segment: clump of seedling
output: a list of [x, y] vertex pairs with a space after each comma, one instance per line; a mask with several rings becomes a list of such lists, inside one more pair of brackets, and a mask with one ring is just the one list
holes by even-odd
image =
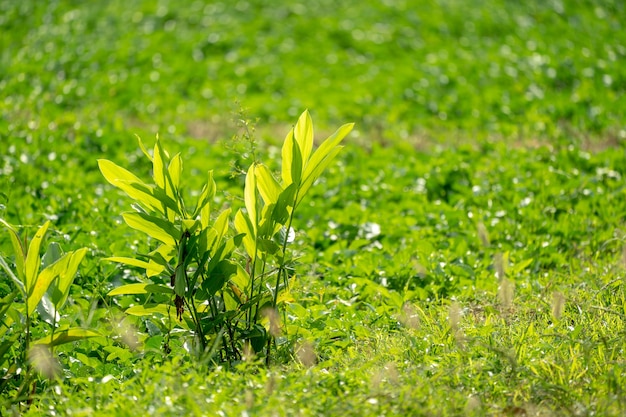
[[[273, 340], [280, 332], [279, 305], [291, 299], [288, 282], [295, 277], [293, 257], [287, 247], [293, 240], [293, 224], [295, 211], [313, 184], [341, 149], [340, 142], [352, 130], [353, 124], [344, 125], [313, 150], [314, 133], [310, 114], [305, 110], [285, 139], [282, 149], [281, 179], [276, 179], [268, 167], [257, 160], [250, 165], [245, 176], [244, 205], [234, 216], [234, 234], [229, 227], [230, 207], [214, 215], [210, 207], [217, 189], [211, 170], [195, 205], [185, 201], [181, 189], [183, 178], [183, 162], [180, 153], [170, 157], [158, 138], [151, 154], [139, 139], [141, 150], [152, 163], [152, 183], [145, 182], [127, 170], [108, 160], [98, 160], [101, 172], [107, 180], [134, 200], [133, 211], [122, 214], [127, 225], [145, 234], [158, 243], [153, 251], [133, 257], [112, 257], [107, 259], [145, 270], [141, 283], [122, 285], [108, 294], [144, 296], [142, 304], [132, 306], [125, 311], [135, 316], [165, 317], [168, 333], [173, 325], [189, 332], [196, 343], [198, 357], [230, 362], [241, 360], [245, 349], [252, 348], [255, 353], [265, 355], [268, 364]], [[237, 251], [241, 246], [246, 256], [239, 256]]]

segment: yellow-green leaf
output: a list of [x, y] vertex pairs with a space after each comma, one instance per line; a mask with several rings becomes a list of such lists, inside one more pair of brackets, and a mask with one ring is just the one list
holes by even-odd
[[4, 225], [8, 229], [10, 238], [13, 246], [17, 276], [23, 285], [25, 280], [24, 274], [25, 274], [24, 266], [25, 262], [25, 250], [20, 239], [20, 237], [16, 230], [7, 222], [0, 218], [0, 224]]
[[29, 244], [29, 248], [26, 256], [24, 276], [25, 276], [25, 289], [27, 293], [31, 292], [38, 274], [41, 262], [41, 258], [39, 254], [41, 245], [45, 234], [51, 222], [47, 221], [39, 229]]
[[292, 183], [292, 167], [293, 153], [294, 139], [293, 135], [294, 133], [293, 128], [287, 135], [283, 144], [281, 155], [282, 157], [282, 166], [281, 173], [283, 181], [284, 186], [287, 186]]
[[100, 171], [109, 183], [125, 192], [132, 199], [142, 204], [150, 210], [159, 212], [161, 214], [165, 214], [162, 207], [163, 203], [159, 199], [154, 196], [154, 189], [146, 184], [133, 174], [125, 169], [108, 160], [100, 159], [98, 163]]
[[250, 221], [249, 217], [244, 214], [242, 210], [238, 210], [235, 216], [234, 222], [235, 230], [239, 233], [245, 233], [243, 240], [244, 247], [246, 251], [252, 260], [255, 258], [255, 232]]
[[314, 138], [313, 122], [307, 109], [305, 110], [299, 118], [294, 130], [295, 139], [299, 146], [303, 163], [303, 166], [307, 162], [312, 150]]
[[159, 293], [170, 294], [173, 292], [171, 288], [163, 285], [158, 284], [144, 283], [137, 283], [135, 284], [129, 284], [118, 287], [112, 290], [107, 294], [108, 296], [123, 295], [146, 294]]
[[173, 185], [175, 189], [180, 188], [180, 180], [182, 175], [182, 171], [183, 167], [180, 152], [172, 157], [172, 158], [168, 167], [168, 172]]
[[303, 175], [303, 179], [305, 182], [313, 170], [314, 171], [321, 161], [326, 158], [331, 151], [336, 148], [347, 135], [354, 127], [354, 123], [350, 123], [342, 126], [322, 143], [313, 154], [307, 165]]
[[100, 337], [103, 335], [95, 331], [86, 329], [78, 328], [71, 328], [57, 331], [52, 335], [51, 335], [35, 341], [34, 340], [33, 344], [41, 344], [51, 346], [57, 346], [63, 344], [81, 340], [88, 338], [96, 337]]
[[[82, 248], [75, 251], [69, 252], [63, 256], [69, 258], [64, 268], [59, 272], [58, 281], [53, 282], [53, 286], [54, 290], [51, 299], [57, 310], [61, 309], [65, 303], [69, 294], [70, 287], [73, 281], [79, 266], [87, 252], [87, 248]], [[59, 261], [64, 258], [62, 257]]]
[[252, 224], [253, 229], [256, 235], [256, 228], [258, 220], [257, 217], [257, 196], [256, 192], [257, 184], [255, 170], [255, 162], [250, 167], [246, 175], [244, 192], [245, 206]]
[[257, 187], [266, 205], [277, 203], [280, 194], [283, 190], [281, 186], [273, 176], [268, 168], [264, 165], [258, 165], [255, 172], [257, 181]]
[[160, 218], [142, 213], [134, 212], [127, 213], [123, 213], [122, 215], [125, 221], [130, 227], [143, 232], [152, 237], [170, 246], [175, 246], [181, 235], [181, 231], [177, 229], [174, 225]]

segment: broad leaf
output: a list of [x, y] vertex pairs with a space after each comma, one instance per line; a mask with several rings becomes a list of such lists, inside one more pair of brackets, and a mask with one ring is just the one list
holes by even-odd
[[268, 168], [264, 165], [258, 165], [255, 172], [257, 181], [257, 187], [266, 205], [277, 203], [280, 194], [283, 190], [281, 186], [273, 176]]

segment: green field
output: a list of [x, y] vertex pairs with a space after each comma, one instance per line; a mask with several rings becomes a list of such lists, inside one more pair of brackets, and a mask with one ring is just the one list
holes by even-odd
[[[622, 416], [626, 412], [626, 6], [621, 0], [465, 0], [427, 0], [268, 2], [259, 0], [178, 2], [171, 0], [145, 1], [3, 0], [0, 9], [0, 416], [35, 415], [410, 416]], [[235, 212], [251, 213], [245, 173], [253, 162], [262, 161], [285, 185], [284, 159], [293, 158], [288, 176], [295, 182], [297, 158], [282, 151], [283, 141], [307, 108], [315, 125], [316, 147], [343, 123], [356, 123], [340, 151], [298, 206], [287, 206], [294, 235], [287, 239], [288, 224], [262, 242], [276, 268], [268, 271], [251, 261], [248, 247], [240, 243], [219, 262], [226, 280], [211, 300], [237, 292], [241, 274], [259, 273], [257, 290], [273, 296], [283, 273], [290, 286], [281, 286], [277, 317], [242, 330], [206, 326], [208, 346], [199, 354], [197, 332], [167, 314], [126, 314], [159, 303], [175, 305], [168, 275], [148, 276], [142, 268], [108, 261], [107, 257], [141, 257], [156, 249], [158, 238], [129, 227], [126, 212], [143, 210], [102, 175], [98, 160], [109, 160], [147, 181], [159, 170], [145, 157], [135, 135], [151, 150], [158, 134], [161, 146], [184, 162], [179, 197], [196, 204], [210, 169], [217, 188], [207, 213], [213, 223], [229, 208], [224, 241], [243, 239]], [[75, 273], [57, 277], [38, 304], [31, 301], [38, 288], [19, 271], [51, 265], [63, 254], [85, 254]], [[168, 287], [169, 293], [109, 295], [115, 288], [137, 283]], [[23, 267], [14, 247], [38, 241], [37, 230], [48, 221], [50, 228]], [[224, 311], [220, 320], [242, 320], [245, 303], [230, 317], [224, 301], [204, 307]], [[254, 355], [254, 328], [265, 335]], [[64, 298], [58, 292], [63, 282], [70, 282]], [[178, 275], [179, 263], [166, 259]]]

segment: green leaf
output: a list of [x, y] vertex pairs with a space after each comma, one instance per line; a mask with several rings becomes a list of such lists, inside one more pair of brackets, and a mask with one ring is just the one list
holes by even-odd
[[244, 194], [245, 206], [248, 213], [248, 216], [251, 221], [253, 230], [256, 236], [256, 229], [258, 221], [257, 212], [257, 184], [255, 170], [255, 162], [250, 167], [246, 175], [245, 182]]
[[135, 135], [138, 141], [138, 144], [140, 148], [146, 157], [152, 162], [153, 158], [152, 157], [147, 150], [141, 139], [138, 135]]
[[11, 278], [18, 288], [22, 294], [22, 295], [25, 299], [27, 294], [23, 283], [14, 273], [5, 261], [3, 257], [0, 256], [0, 267], [2, 267], [10, 278]]
[[294, 133], [293, 128], [287, 135], [283, 144], [282, 151], [281, 150], [282, 162], [281, 173], [284, 185], [286, 186], [292, 183], [293, 148], [295, 142], [294, 139]]
[[33, 286], [29, 290], [26, 302], [26, 308], [29, 315], [33, 313], [37, 306], [55, 278], [57, 278], [67, 266], [69, 259], [68, 254], [67, 254], [58, 261], [42, 270], [38, 275]]
[[171, 160], [168, 169], [169, 176], [171, 180], [173, 186], [176, 191], [180, 187], [181, 175], [182, 177], [183, 164], [180, 153], [177, 153]]
[[229, 207], [221, 212], [217, 219], [216, 219], [213, 227], [217, 233], [216, 241], [218, 242], [222, 240], [223, 237], [228, 229], [228, 220], [232, 210]]
[[98, 163], [100, 171], [109, 183], [125, 192], [130, 198], [142, 204], [151, 211], [155, 211], [161, 214], [165, 214], [162, 208], [162, 204], [153, 194], [153, 188], [147, 185], [132, 173], [125, 169], [108, 160], [103, 159], [99, 159]]
[[39, 255], [41, 245], [45, 234], [51, 222], [46, 221], [39, 229], [31, 241], [29, 247], [26, 258], [25, 267], [25, 289], [27, 293], [31, 293], [33, 285], [35, 285], [41, 263], [41, 259]]
[[166, 156], [163, 150], [160, 145], [160, 141], [157, 135], [156, 141], [154, 146], [153, 157], [153, 177], [155, 182], [157, 186], [167, 191], [166, 186], [167, 181], [166, 178], [166, 165], [168, 161]]
[[244, 214], [242, 210], [238, 210], [235, 216], [234, 222], [235, 230], [239, 233], [245, 234], [243, 240], [244, 248], [252, 260], [256, 257], [255, 250], [255, 231], [254, 231], [250, 220], [248, 216]]
[[[209, 202], [215, 195], [216, 190], [216, 186], [215, 182], [213, 178], [213, 171], [208, 171], [208, 178], [206, 184], [204, 185], [199, 197], [196, 207], [192, 216], [194, 218], [202, 212], [202, 217], [201, 219], [203, 228], [208, 227], [209, 218], [208, 214], [210, 213], [208, 206]], [[206, 217], [203, 210], [205, 209], [206, 207]]]
[[160, 314], [167, 317], [171, 315], [173, 318], [176, 314], [175, 307], [164, 304], [150, 304], [148, 305], [139, 305], [133, 306], [124, 311], [129, 315], [140, 316], [150, 316], [154, 314]]
[[79, 266], [87, 252], [87, 248], [82, 248], [75, 251], [66, 253], [61, 259], [66, 258], [67, 262], [64, 268], [59, 272], [58, 280], [53, 282], [51, 299], [57, 310], [61, 309], [65, 303], [69, 294], [70, 288]]
[[313, 123], [308, 110], [305, 110], [298, 119], [294, 131], [294, 135], [296, 140], [299, 145], [299, 148], [301, 152], [301, 158], [304, 163], [308, 160], [312, 150], [314, 138]]
[[61, 247], [58, 242], [50, 242], [48, 247], [42, 258], [42, 267], [47, 267], [55, 262], [60, 259], [63, 254]]
[[146, 294], [162, 293], [165, 294], [172, 294], [173, 292], [171, 288], [163, 285], [158, 284], [146, 283], [138, 283], [134, 284], [129, 284], [118, 287], [112, 290], [107, 294], [108, 296], [123, 295]]
[[25, 280], [24, 274], [25, 272], [24, 268], [26, 252], [24, 247], [17, 232], [9, 223], [4, 220], [0, 218], [0, 224], [4, 225], [8, 229], [10, 237], [13, 247], [15, 259], [14, 261], [16, 266], [17, 276], [22, 283], [22, 287]]
[[50, 346], [57, 346], [62, 344], [69, 343], [89, 338], [96, 337], [100, 337], [103, 335], [95, 331], [86, 329], [78, 328], [71, 328], [67, 329], [58, 331], [51, 335], [35, 341], [34, 340], [33, 344], [42, 344]]
[[299, 143], [295, 139], [292, 142], [291, 174], [291, 178], [292, 182], [296, 184], [300, 184], [302, 177], [304, 161], [303, 162], [302, 154]]
[[231, 276], [233, 276], [237, 271], [237, 266], [228, 260], [220, 260], [212, 269], [208, 278], [203, 281], [202, 286], [203, 290], [212, 296], [216, 294], [221, 289]]
[[176, 228], [173, 224], [160, 218], [142, 213], [131, 212], [121, 214], [125, 221], [131, 228], [144, 232], [151, 237], [171, 246], [176, 246], [176, 242], [180, 239], [182, 232]]
[[259, 164], [255, 172], [257, 181], [257, 187], [266, 205], [277, 203], [280, 194], [283, 190], [281, 186], [273, 176], [268, 168], [264, 165]]
[[133, 258], [127, 257], [108, 257], [103, 259], [103, 260], [108, 261], [125, 264], [131, 266], [133, 266], [141, 268], [146, 269], [146, 270], [150, 268], [150, 264], [148, 262]]
[[303, 181], [307, 181], [307, 178], [311, 176], [313, 172], [318, 166], [341, 142], [354, 127], [354, 123], [350, 123], [342, 126], [322, 143], [313, 154], [308, 162], [303, 175]]
[[298, 191], [298, 196], [294, 206], [296, 206], [301, 202], [306, 194], [310, 188], [321, 174], [340, 151], [343, 147], [339, 146], [331, 150], [327, 156], [320, 162], [316, 166], [304, 180], [301, 185]]

